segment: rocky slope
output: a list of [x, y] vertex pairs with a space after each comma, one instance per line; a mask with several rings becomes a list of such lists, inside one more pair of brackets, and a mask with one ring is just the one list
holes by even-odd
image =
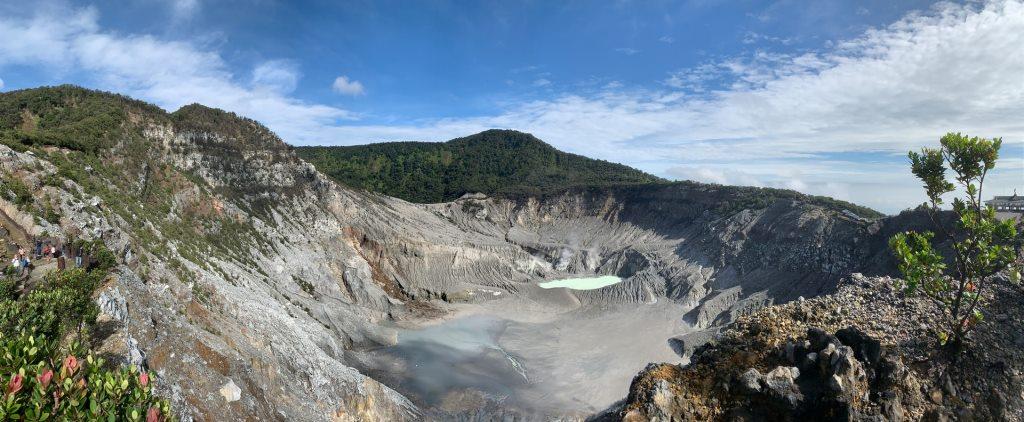
[[884, 271], [889, 267], [874, 254], [883, 227], [819, 206], [791, 200], [778, 200], [761, 209], [725, 210], [722, 205], [740, 200], [744, 192], [732, 188], [692, 184], [576, 190], [548, 198], [519, 200], [464, 198], [456, 202], [432, 207], [464, 230], [501, 238], [541, 259], [542, 268], [537, 275], [552, 272], [615, 274], [628, 280], [611, 288], [579, 295], [583, 301], [643, 302], [667, 298], [696, 306], [689, 316], [698, 327], [716, 326], [744, 312], [770, 303], [831, 292], [837, 279], [853, 270]]
[[[914, 221], [911, 217], [872, 222], [801, 197], [759, 197], [759, 190], [688, 183], [570, 190], [559, 194], [513, 199], [471, 195], [450, 203], [422, 205], [343, 187], [316, 171], [265, 127], [229, 113], [193, 104], [171, 114], [144, 103], [72, 86], [0, 93], [0, 164], [5, 180], [24, 184], [32, 195], [25, 201], [4, 193], [0, 208], [25, 233], [101, 239], [120, 256], [117, 274], [96, 294], [110, 330], [95, 342], [112, 360], [146, 365], [160, 373], [162, 391], [185, 419], [239, 418], [309, 420], [399, 420], [420, 418], [424, 410], [393, 390], [353, 369], [347, 349], [395, 342], [392, 320], [420, 320], [441, 314], [449, 302], [479, 302], [479, 288], [531, 299], [540, 280], [579, 274], [615, 274], [626, 281], [597, 291], [566, 291], [561, 301], [541, 305], [572, 309], [614, 304], [636, 306], [665, 299], [693, 306], [686, 318], [712, 335], [719, 326], [764, 306], [835, 291], [838, 280], [851, 272], [886, 273], [890, 266], [884, 246], [889, 233]], [[676, 341], [680, 353], [695, 342]]]
[[922, 298], [907, 298], [894, 289], [891, 278], [868, 278], [855, 273], [835, 294], [768, 308], [737, 320], [708, 344], [695, 351], [690, 365], [652, 364], [634, 379], [628, 399], [594, 419], [605, 420], [882, 420], [1021, 420], [1024, 416], [1024, 364], [1023, 294], [1019, 287], [999, 285], [989, 299], [986, 318], [996, 321], [978, 326], [964, 354], [956, 362], [934, 345], [936, 336], [922, 322], [939, 316], [934, 304]]

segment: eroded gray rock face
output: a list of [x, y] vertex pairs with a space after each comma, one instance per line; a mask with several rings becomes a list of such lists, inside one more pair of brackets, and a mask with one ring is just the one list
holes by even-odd
[[[571, 192], [546, 199], [511, 200], [471, 198], [429, 207], [464, 230], [507, 240], [536, 259], [519, 261], [532, 273], [543, 276], [558, 272], [615, 274], [628, 280], [609, 288], [577, 294], [584, 303], [621, 302], [643, 303], [665, 298], [694, 304], [695, 308], [686, 318], [699, 328], [718, 326], [764, 306], [832, 291], [839, 276], [873, 265], [865, 261], [872, 252], [863, 239], [871, 238], [869, 223], [795, 201], [780, 201], [764, 209], [731, 213], [718, 210], [720, 202], [731, 200], [729, 191], [697, 186], [669, 185], [663, 186], [612, 188], [596, 191]], [[488, 210], [484, 220], [461, 210]]]
[[[764, 306], [833, 291], [836, 280], [850, 271], [877, 268], [872, 240], [884, 234], [883, 228], [839, 212], [793, 200], [779, 200], [761, 209], [729, 210], [721, 204], [742, 199], [730, 188], [690, 184], [658, 185], [572, 191], [551, 197], [510, 199], [471, 195], [451, 203], [419, 205], [339, 186], [296, 157], [279, 139], [258, 126], [244, 137], [140, 120], [141, 138], [123, 142], [147, 142], [147, 163], [125, 177], [138, 181], [138, 191], [120, 193], [139, 196], [154, 177], [156, 165], [170, 166], [175, 183], [167, 221], [188, 226], [199, 214], [205, 232], [222, 236], [227, 248], [208, 239], [182, 238], [156, 229], [163, 221], [141, 221], [88, 193], [73, 180], [41, 188], [43, 176], [57, 172], [45, 159], [0, 147], [0, 165], [55, 197], [63, 216], [60, 224], [38, 223], [9, 204], [0, 204], [31, 231], [102, 239], [124, 263], [96, 299], [111, 322], [103, 348], [111, 355], [155, 369], [162, 380], [158, 385], [184, 419], [213, 415], [266, 419], [323, 420], [401, 420], [418, 418], [421, 412], [405, 397], [354, 370], [345, 353], [354, 346], [391, 344], [395, 334], [383, 322], [419, 317], [430, 300], [463, 301], [473, 289], [486, 288], [512, 295], [528, 293], [539, 280], [583, 274], [613, 274], [625, 281], [603, 289], [566, 293], [573, 299], [558, 305], [580, 307], [674, 301], [694, 306], [686, 317], [695, 327], [712, 329]], [[232, 385], [228, 401], [219, 393], [225, 385]], [[773, 376], [769, 390], [786, 379]]]

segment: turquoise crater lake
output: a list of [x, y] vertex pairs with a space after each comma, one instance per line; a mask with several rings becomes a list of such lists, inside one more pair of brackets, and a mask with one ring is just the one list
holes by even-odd
[[566, 288], [574, 290], [592, 290], [616, 284], [622, 281], [621, 277], [610, 276], [603, 276], [583, 278], [575, 278], [556, 280], [539, 283], [538, 286], [545, 289], [560, 288]]

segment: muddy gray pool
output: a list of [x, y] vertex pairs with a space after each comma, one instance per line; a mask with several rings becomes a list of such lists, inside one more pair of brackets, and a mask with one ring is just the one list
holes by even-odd
[[451, 412], [459, 412], [489, 408], [514, 409], [520, 413], [557, 416], [586, 415], [603, 409], [625, 396], [632, 377], [649, 362], [679, 361], [667, 344], [667, 338], [689, 329], [678, 317], [684, 312], [678, 304], [662, 303], [566, 313], [542, 322], [511, 319], [508, 312], [473, 314], [414, 329], [399, 329], [395, 345], [363, 351], [359, 359], [360, 369], [410, 398], [421, 407]]

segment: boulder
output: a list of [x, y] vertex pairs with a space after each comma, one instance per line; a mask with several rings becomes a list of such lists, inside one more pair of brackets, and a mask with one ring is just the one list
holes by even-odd
[[871, 365], [877, 364], [881, 358], [882, 350], [880, 341], [872, 338], [857, 328], [851, 327], [847, 327], [836, 332], [836, 336], [841, 343], [850, 347], [855, 351], [856, 358]]
[[797, 409], [803, 401], [804, 397], [796, 383], [796, 380], [800, 373], [799, 369], [795, 367], [786, 367], [780, 366], [764, 375], [764, 385], [767, 394], [773, 398], [782, 400], [790, 409]]

